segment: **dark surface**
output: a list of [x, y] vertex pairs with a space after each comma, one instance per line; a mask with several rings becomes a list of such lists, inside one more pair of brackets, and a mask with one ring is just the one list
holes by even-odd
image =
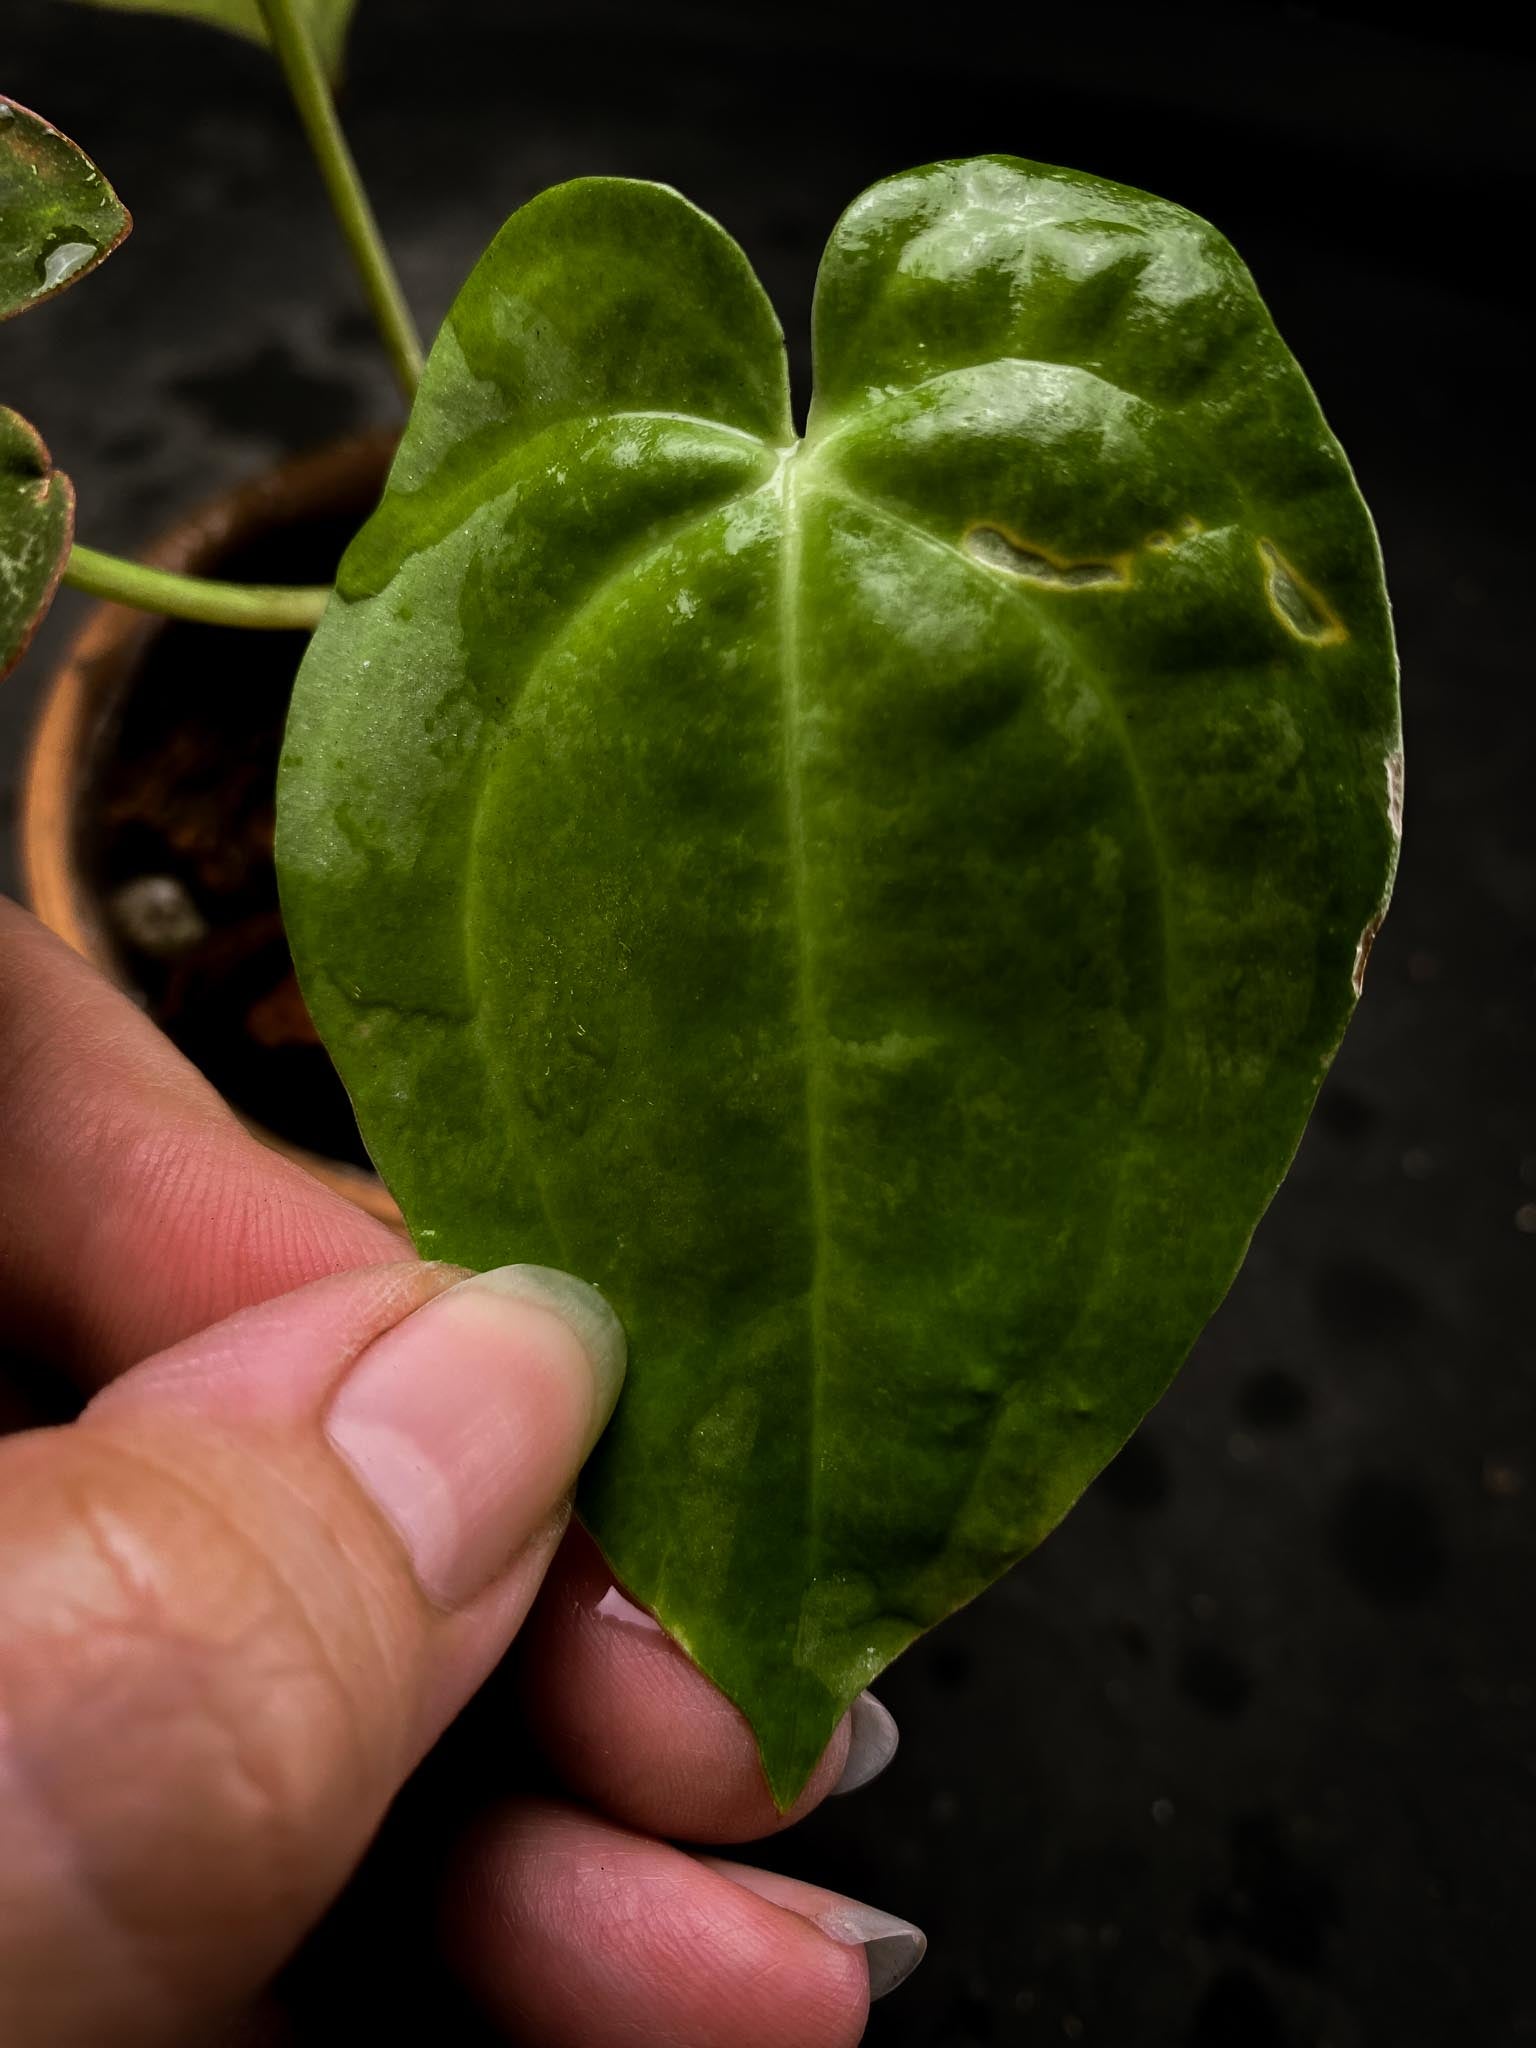
[[[869, 2040], [914, 2048], [1100, 2041], [1122, 2048], [1489, 2048], [1536, 2039], [1536, 1990], [1526, 1962], [1536, 1882], [1536, 1644], [1530, 1624], [1536, 1441], [1530, 1326], [1536, 1254], [1536, 1116], [1530, 1083], [1536, 915], [1526, 467], [1516, 444], [1527, 337], [1515, 304], [1532, 195], [1516, 189], [1532, 79], [1511, 38], [1465, 10], [1416, 43], [1373, 7], [919, 11], [836, 5], [622, 7], [614, 0], [440, 8], [367, 0], [355, 46], [348, 118], [414, 300], [432, 320], [506, 211], [549, 180], [591, 170], [663, 176], [718, 213], [762, 270], [791, 331], [803, 393], [806, 317], [816, 252], [839, 207], [874, 175], [941, 154], [1006, 149], [1142, 183], [1212, 216], [1241, 247], [1353, 458], [1382, 530], [1402, 642], [1409, 767], [1405, 863], [1362, 1008], [1298, 1161], [1235, 1290], [1170, 1397], [1043, 1552], [899, 1664], [882, 1687], [905, 1732], [889, 1776], [762, 1854], [919, 1920], [934, 1944], [920, 1975], [875, 2013]], [[0, 394], [35, 418], [79, 483], [87, 537], [130, 547], [188, 504], [295, 447], [389, 413], [390, 394], [276, 83], [257, 52], [191, 28], [13, 0], [0, 31], [0, 80], [94, 152], [140, 220], [131, 244], [83, 288], [0, 333]], [[32, 698], [75, 607], [67, 603], [0, 702], [8, 784]], [[369, 2001], [350, 1971], [335, 2008], [353, 2022]]]

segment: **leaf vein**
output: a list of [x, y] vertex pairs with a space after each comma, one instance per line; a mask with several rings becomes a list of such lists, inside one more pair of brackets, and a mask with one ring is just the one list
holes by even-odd
[[[481, 1036], [481, 1021], [487, 1014], [483, 982], [475, 967], [487, 957], [487, 948], [473, 944], [471, 934], [477, 922], [474, 879], [486, 866], [479, 856], [487, 796], [500, 748], [493, 746], [478, 749], [477, 772], [470, 797], [467, 842], [471, 850], [460, 922], [472, 1017], [469, 1030], [491, 1089], [514, 1126], [525, 1128], [522, 1110], [508, 1089], [510, 1063], [489, 1058]], [[509, 709], [523, 696], [554, 649], [581, 626], [591, 609], [621, 581], [638, 573], [719, 508], [720, 499], [694, 507], [647, 531], [642, 540], [604, 570], [585, 591], [580, 601], [553, 626], [536, 650], [529, 653]], [[525, 1143], [521, 1161], [541, 1206], [562, 1263], [569, 1264], [564, 1235], [551, 1209], [547, 1190], [537, 1168], [538, 1146]], [[733, 491], [726, 496], [753, 496], [758, 493]]]
[[[827, 1238], [823, 1136], [825, 1108], [814, 993], [814, 962], [809, 927], [809, 875], [803, 783], [803, 675], [799, 616], [803, 536], [795, 484], [797, 448], [786, 456], [780, 471], [784, 527], [779, 592], [779, 634], [781, 651], [783, 774], [792, 917], [796, 936], [797, 995], [803, 1056], [806, 1151], [812, 1230], [812, 1263], [808, 1293], [810, 1379], [807, 1434], [807, 1487], [805, 1513], [806, 1576], [797, 1625], [794, 1658], [797, 1667], [803, 1662], [810, 1592], [815, 1587], [820, 1545], [820, 1446], [822, 1431], [821, 1398], [826, 1337], [824, 1248]], [[792, 1742], [798, 1744], [801, 1707], [797, 1692]]]

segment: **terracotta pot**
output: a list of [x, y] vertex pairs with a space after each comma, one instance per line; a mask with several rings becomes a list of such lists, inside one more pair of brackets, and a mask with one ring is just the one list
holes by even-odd
[[[297, 636], [174, 626], [157, 616], [110, 604], [95, 606], [45, 691], [23, 786], [21, 829], [25, 880], [31, 906], [42, 921], [156, 1014], [95, 857], [120, 738], [170, 633], [205, 635], [198, 649], [217, 649], [238, 636], [240, 662], [267, 658], [249, 643], [268, 642], [275, 687], [285, 688], [302, 645]], [[161, 536], [143, 555], [148, 562], [176, 571], [211, 575], [248, 573], [248, 559], [300, 530], [339, 532], [361, 523], [376, 501], [392, 451], [394, 437], [381, 434], [352, 439], [296, 459], [202, 507]], [[363, 1164], [325, 1156], [269, 1129], [229, 1092], [233, 1105], [254, 1134], [375, 1216], [398, 1223], [400, 1213], [380, 1181]], [[253, 794], [257, 808], [270, 803], [271, 765], [253, 744], [265, 785]], [[263, 918], [282, 946], [274, 898]], [[322, 563], [297, 580], [322, 581], [330, 571]], [[294, 992], [289, 1006], [300, 1008], [299, 1035], [308, 1026]], [[313, 1044], [304, 1057], [318, 1063], [324, 1057]]]

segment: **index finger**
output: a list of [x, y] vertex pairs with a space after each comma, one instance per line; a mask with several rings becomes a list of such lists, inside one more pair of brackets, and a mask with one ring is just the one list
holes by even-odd
[[0, 1293], [11, 1334], [92, 1386], [214, 1321], [330, 1273], [402, 1257], [402, 1238], [253, 1139], [198, 1072], [124, 996], [15, 904], [0, 897]]

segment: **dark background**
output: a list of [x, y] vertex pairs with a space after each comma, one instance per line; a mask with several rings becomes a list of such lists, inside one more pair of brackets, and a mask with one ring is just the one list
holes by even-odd
[[[1008, 1581], [910, 1653], [880, 1688], [903, 1724], [904, 1750], [880, 1785], [831, 1807], [765, 1856], [918, 1920], [933, 1942], [923, 1971], [874, 2014], [870, 2042], [925, 2048], [1101, 2042], [1120, 2048], [1493, 2048], [1536, 2039], [1536, 1646], [1531, 1276], [1536, 1269], [1533, 788], [1527, 332], [1516, 313], [1535, 218], [1521, 156], [1534, 79], [1513, 38], [1467, 7], [1410, 34], [1386, 7], [902, 5], [361, 0], [345, 114], [412, 299], [431, 324], [503, 216], [548, 181], [598, 170], [679, 184], [741, 238], [785, 315], [804, 403], [808, 304], [818, 250], [840, 207], [875, 176], [933, 157], [1001, 149], [1144, 184], [1213, 218], [1242, 249], [1349, 451], [1380, 522], [1402, 646], [1408, 762], [1407, 835], [1396, 906], [1372, 957], [1366, 1001], [1244, 1274], [1173, 1391], [1061, 1531]], [[49, 115], [97, 157], [139, 219], [133, 241], [84, 289], [0, 332], [0, 395], [36, 420], [79, 486], [83, 538], [130, 550], [190, 504], [293, 450], [392, 414], [391, 390], [275, 71], [258, 51], [192, 26], [9, 0], [0, 27], [0, 87]], [[0, 694], [0, 804], [10, 808], [30, 705], [79, 608], [67, 596], [23, 671]]]

